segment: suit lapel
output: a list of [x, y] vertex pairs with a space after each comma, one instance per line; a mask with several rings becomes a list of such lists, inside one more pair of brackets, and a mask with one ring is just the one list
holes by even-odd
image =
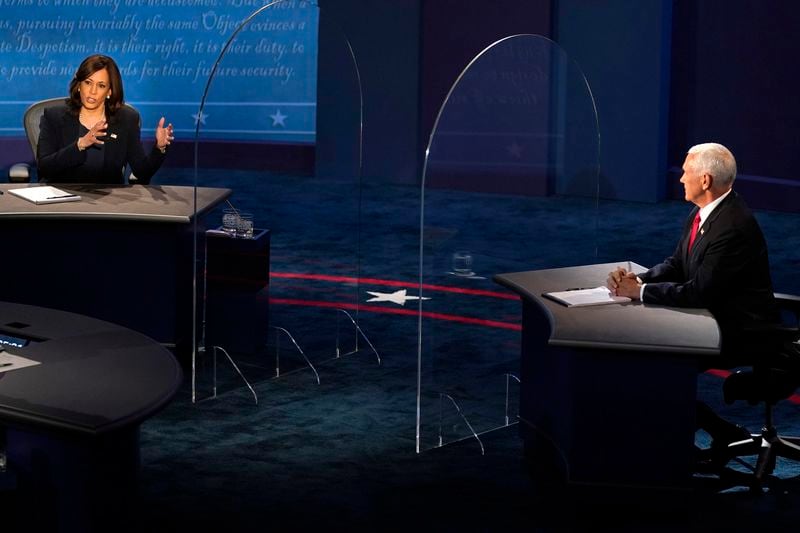
[[[119, 149], [121, 136], [120, 133], [120, 120], [118, 115], [115, 115], [110, 118], [107, 130], [108, 137], [104, 146], [104, 162], [106, 167], [109, 167], [108, 162], [116, 160]], [[110, 137], [113, 133], [114, 137]]]
[[688, 255], [688, 259], [689, 263], [694, 263], [694, 260], [702, 250], [706, 248], [713, 238], [713, 232], [714, 226], [719, 218], [726, 211], [736, 198], [736, 193], [732, 190], [729, 195], [717, 206], [699, 228], [697, 236], [691, 251]]
[[65, 106], [62, 118], [62, 135], [63, 143], [66, 145], [76, 140], [80, 133], [80, 124], [78, 118], [70, 113]]

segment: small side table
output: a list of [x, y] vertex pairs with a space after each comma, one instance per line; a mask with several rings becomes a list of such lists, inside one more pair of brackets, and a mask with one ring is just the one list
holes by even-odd
[[206, 232], [206, 313], [205, 337], [207, 346], [219, 345], [229, 351], [250, 354], [262, 351], [266, 347], [269, 321], [270, 230], [255, 229], [253, 239], [239, 239], [222, 234], [219, 230]]

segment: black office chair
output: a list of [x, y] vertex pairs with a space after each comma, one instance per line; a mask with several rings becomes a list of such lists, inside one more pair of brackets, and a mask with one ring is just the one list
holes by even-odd
[[[23, 125], [35, 160], [37, 153], [40, 119], [46, 108], [63, 103], [66, 97], [59, 97], [43, 100], [35, 103], [28, 107], [23, 116]], [[9, 170], [9, 182], [23, 183], [31, 181], [31, 166], [27, 163], [16, 163]]]
[[[37, 149], [40, 130], [40, 120], [46, 108], [63, 103], [66, 97], [57, 97], [36, 102], [27, 108], [23, 116], [23, 125], [35, 160], [37, 156]], [[18, 163], [11, 166], [9, 170], [9, 181], [13, 183], [26, 183], [31, 181], [32, 173], [31, 165], [27, 163]], [[133, 183], [137, 181], [135, 176], [126, 171], [128, 182]], [[134, 109], [134, 107], [127, 103], [125, 104]], [[141, 122], [139, 126], [141, 129]]]
[[752, 369], [737, 371], [726, 378], [723, 384], [723, 395], [726, 402], [730, 404], [737, 400], [743, 400], [753, 405], [763, 402], [765, 411], [762, 433], [752, 435], [753, 440], [734, 443], [729, 446], [726, 455], [733, 458], [757, 455], [756, 466], [752, 466], [753, 474], [745, 479], [753, 490], [761, 491], [774, 471], [777, 458], [781, 457], [800, 462], [800, 437], [781, 436], [774, 425], [773, 408], [777, 403], [790, 397], [800, 385], [800, 345], [797, 340], [800, 335], [800, 296], [775, 293], [775, 297], [782, 311], [791, 316], [791, 323], [785, 327], [777, 328], [771, 333], [776, 336], [778, 341], [775, 345], [779, 353], [766, 364], [754, 365]]

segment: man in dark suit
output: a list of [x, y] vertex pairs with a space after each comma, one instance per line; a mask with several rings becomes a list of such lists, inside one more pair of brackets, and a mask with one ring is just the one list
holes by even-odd
[[[720, 324], [724, 343], [730, 344], [731, 336], [739, 337], [742, 330], [754, 329], [774, 323], [778, 317], [773, 294], [766, 243], [758, 223], [744, 201], [732, 188], [736, 173], [736, 162], [730, 151], [722, 145], [707, 142], [690, 148], [683, 166], [683, 174], [680, 180], [685, 189], [685, 200], [696, 204], [686, 221], [683, 235], [672, 256], [637, 277], [621, 268], [610, 274], [608, 286], [618, 294], [648, 303], [681, 307], [708, 308]], [[693, 223], [698, 216], [699, 222], [691, 245]], [[722, 346], [729, 356], [731, 346]]]
[[[769, 337], [764, 332], [779, 321], [779, 316], [773, 294], [766, 243], [759, 224], [743, 200], [732, 188], [736, 173], [736, 162], [732, 153], [724, 146], [713, 142], [693, 146], [686, 156], [680, 181], [684, 186], [686, 200], [695, 204], [686, 222], [683, 234], [672, 255], [640, 276], [620, 268], [609, 274], [608, 287], [617, 294], [647, 303], [679, 307], [708, 308], [715, 317], [721, 329], [723, 363], [716, 359], [712, 365], [731, 367], [747, 362], [765, 349], [763, 344]], [[698, 403], [698, 424], [710, 433], [718, 449], [732, 441], [750, 437], [747, 431], [718, 417], [704, 404]]]

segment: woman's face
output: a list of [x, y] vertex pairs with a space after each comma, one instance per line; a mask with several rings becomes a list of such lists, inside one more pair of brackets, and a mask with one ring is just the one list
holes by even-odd
[[105, 100], [111, 93], [108, 71], [104, 68], [95, 72], [80, 83], [79, 90], [82, 106], [89, 111], [97, 109], [104, 105]]

